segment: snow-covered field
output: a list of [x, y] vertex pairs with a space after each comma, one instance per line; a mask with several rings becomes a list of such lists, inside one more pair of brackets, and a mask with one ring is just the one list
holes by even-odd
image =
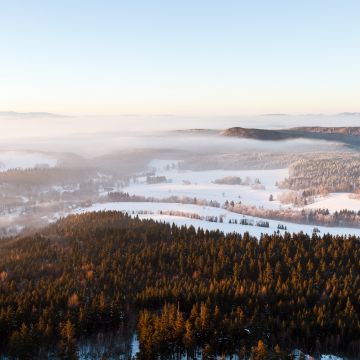
[[305, 205], [305, 209], [327, 209], [331, 212], [333, 212], [345, 209], [355, 211], [360, 211], [360, 198], [354, 198], [354, 194], [348, 193], [331, 193], [326, 196], [317, 198], [315, 202], [306, 206]]
[[[287, 169], [267, 170], [252, 170], [230, 171], [219, 170], [203, 171], [184, 171], [177, 168], [177, 160], [154, 160], [149, 164], [149, 168], [155, 171], [156, 176], [165, 176], [168, 182], [156, 184], [148, 184], [145, 177], [139, 178], [136, 182], [121, 190], [133, 195], [162, 199], [172, 196], [196, 198], [199, 200], [216, 201], [222, 206], [226, 201], [240, 201], [244, 204], [273, 209], [277, 209], [292, 206], [280, 204], [277, 200], [270, 202], [269, 198], [272, 194], [274, 198], [283, 191], [275, 185], [289, 175]], [[190, 226], [210, 230], [220, 230], [226, 233], [237, 232], [241, 233], [246, 232], [258, 237], [263, 233], [272, 233], [278, 230], [278, 225], [282, 225], [290, 232], [302, 232], [312, 235], [315, 226], [241, 215], [221, 208], [189, 204], [156, 202], [114, 202], [93, 204], [90, 208], [76, 209], [75, 213], [80, 213], [90, 211], [115, 210], [125, 212], [133, 216], [138, 216], [144, 219], [152, 219], [160, 222], [173, 223], [179, 226]], [[305, 208], [327, 208], [331, 211], [345, 209], [356, 210], [360, 209], [360, 200], [349, 198], [349, 194], [331, 194], [325, 198], [318, 198], [316, 202]], [[317, 226], [319, 236], [328, 233], [335, 235], [353, 235], [360, 236], [360, 229], [337, 227]], [[215, 184], [215, 180], [227, 177], [239, 177], [250, 185], [235, 185]], [[257, 226], [256, 224], [262, 221], [268, 221], [270, 227]], [[247, 219], [250, 225], [240, 225], [242, 219]], [[261, 186], [253, 187], [256, 179]], [[217, 221], [212, 221], [211, 217], [217, 217]], [[222, 217], [222, 222], [218, 221]]]
[[[236, 171], [222, 170], [200, 171], [186, 171], [175, 169], [170, 169], [172, 164], [177, 164], [178, 160], [154, 160], [149, 164], [149, 168], [156, 170], [156, 176], [165, 176], [169, 182], [156, 184], [147, 184], [145, 177], [138, 179], [138, 183], [133, 183], [121, 190], [128, 192], [131, 195], [138, 195], [148, 197], [153, 197], [159, 199], [172, 196], [187, 197], [217, 201], [222, 204], [226, 201], [241, 202], [246, 205], [252, 205], [272, 209], [288, 208], [293, 206], [289, 204], [282, 204], [277, 200], [277, 196], [289, 191], [277, 188], [276, 183], [281, 181], [288, 176], [288, 169], [262, 170], [244, 170]], [[360, 199], [356, 199], [350, 193], [332, 193], [324, 197], [319, 197], [315, 198], [315, 202], [304, 207], [304, 209], [327, 209], [331, 212], [338, 211], [345, 209], [359, 211], [360, 209]], [[248, 185], [236, 185], [214, 184], [215, 180], [224, 178], [225, 177], [239, 177], [245, 182], [247, 178], [251, 183]], [[257, 178], [260, 183], [257, 187], [254, 183]], [[272, 194], [274, 201], [268, 200]], [[296, 210], [302, 210], [302, 208], [293, 208]]]
[[43, 167], [43, 166], [54, 167], [57, 163], [57, 159], [43, 153], [31, 152], [9, 151], [0, 152], [0, 171], [5, 171], [11, 169], [19, 168], [24, 169], [33, 168], [38, 166]]
[[[124, 212], [134, 217], [138, 216], [143, 219], [152, 219], [156, 221], [168, 223], [173, 223], [179, 226], [192, 226], [199, 228], [210, 230], [219, 230], [228, 233], [236, 232], [238, 233], [249, 232], [250, 235], [259, 237], [262, 233], [272, 233], [278, 230], [278, 225], [282, 224], [287, 227], [287, 231], [292, 233], [301, 231], [310, 235], [313, 233], [314, 226], [298, 224], [273, 220], [268, 220], [269, 224], [268, 228], [256, 226], [256, 221], [263, 221], [264, 219], [238, 214], [219, 208], [204, 206], [174, 203], [129, 202], [113, 202], [111, 203], [101, 203], [95, 204], [90, 207], [76, 209], [73, 213], [78, 214], [91, 211], [103, 211], [107, 210]], [[337, 227], [325, 227], [319, 226], [319, 235], [329, 233], [335, 235], [353, 235], [360, 236], [360, 229], [345, 228]], [[195, 219], [182, 216], [168, 215], [163, 212], [176, 211], [189, 214], [196, 214], [205, 219]], [[223, 217], [223, 223], [207, 221], [205, 218], [211, 216]], [[238, 222], [245, 218], [254, 225], [242, 225]], [[229, 223], [229, 220], [236, 220], [237, 224]], [[282, 233], [286, 230], [279, 230]]]
[[[175, 169], [165, 170], [165, 164], [172, 162], [167, 162], [152, 161], [149, 167], [157, 167], [156, 176], [164, 176], [172, 182], [156, 184], [147, 184], [145, 177], [139, 179], [139, 183], [134, 183], [122, 190], [132, 195], [138, 195], [150, 197], [161, 198], [172, 196], [184, 196], [216, 201], [222, 204], [227, 200], [236, 202], [240, 201], [245, 204], [250, 205], [262, 206], [273, 209], [285, 206], [276, 201], [268, 201], [271, 193], [275, 199], [277, 194], [281, 193], [281, 190], [274, 184], [288, 176], [288, 169], [266, 170], [244, 170], [236, 171], [222, 170], [200, 171], [182, 171]], [[214, 181], [228, 176], [231, 177], [240, 177], [243, 181], [250, 180], [251, 185], [235, 185], [215, 184]], [[257, 178], [260, 182], [260, 185], [256, 187], [254, 183]]]

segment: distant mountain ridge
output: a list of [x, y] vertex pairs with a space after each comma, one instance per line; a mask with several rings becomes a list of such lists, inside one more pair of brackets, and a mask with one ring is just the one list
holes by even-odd
[[64, 115], [57, 114], [46, 112], [26, 112], [24, 113], [12, 111], [0, 111], [0, 117], [44, 117], [64, 117]]
[[273, 130], [254, 128], [233, 127], [227, 129], [222, 132], [222, 135], [243, 138], [259, 140], [268, 141], [280, 140], [284, 140], [295, 137], [281, 130]]
[[232, 127], [225, 130], [221, 133], [223, 136], [227, 136], [266, 141], [278, 141], [295, 139], [299, 138], [323, 140], [340, 142], [353, 145], [360, 145], [360, 127], [325, 127], [316, 126], [312, 127], [297, 127], [285, 129], [273, 130], [256, 128]]
[[297, 132], [295, 131], [304, 132], [314, 133], [325, 134], [338, 134], [352, 136], [360, 136], [360, 127], [355, 127], [351, 126], [353, 127], [295, 127], [284, 131]]

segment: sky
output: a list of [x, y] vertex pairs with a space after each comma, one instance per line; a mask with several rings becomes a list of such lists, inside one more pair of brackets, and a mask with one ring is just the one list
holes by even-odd
[[360, 112], [360, 1], [356, 0], [216, 0], [127, 0], [0, 0], [0, 111], [45, 111], [71, 115], [164, 114], [195, 116], [230, 116], [271, 113], [288, 113], [292, 114], [354, 112]]

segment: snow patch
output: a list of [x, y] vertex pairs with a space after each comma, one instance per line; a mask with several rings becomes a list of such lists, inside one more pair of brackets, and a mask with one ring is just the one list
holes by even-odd
[[353, 211], [360, 211], [360, 199], [355, 198], [354, 194], [348, 193], [331, 193], [326, 196], [317, 198], [315, 202], [304, 207], [306, 209], [327, 209], [331, 212], [339, 211], [345, 209]]

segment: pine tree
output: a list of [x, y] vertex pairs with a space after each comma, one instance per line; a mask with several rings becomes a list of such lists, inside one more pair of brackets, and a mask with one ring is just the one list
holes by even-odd
[[252, 350], [251, 359], [254, 360], [264, 360], [268, 359], [268, 352], [266, 347], [263, 341], [259, 339], [257, 347], [254, 347]]
[[61, 339], [59, 343], [59, 356], [61, 359], [68, 360], [74, 360], [78, 359], [76, 344], [75, 335], [75, 330], [74, 326], [69, 319], [63, 324], [60, 324], [60, 333]]
[[188, 319], [185, 323], [185, 333], [183, 337], [183, 343], [187, 352], [190, 356], [193, 356], [195, 348], [196, 340], [195, 336], [195, 332], [192, 324]]

